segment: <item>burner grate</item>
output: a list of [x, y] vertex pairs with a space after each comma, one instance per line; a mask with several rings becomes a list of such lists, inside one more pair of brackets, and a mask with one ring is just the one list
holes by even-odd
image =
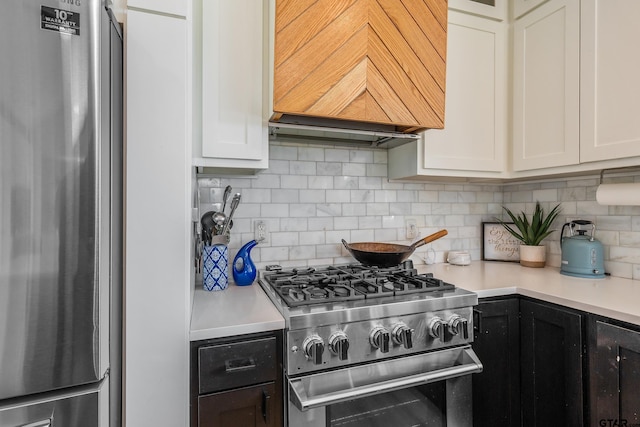
[[305, 268], [282, 269], [278, 266], [268, 266], [262, 277], [290, 307], [305, 305], [339, 302], [362, 299], [401, 296], [407, 294], [441, 291], [455, 288], [454, 286], [434, 277], [431, 273], [423, 274], [418, 274], [411, 264], [388, 268], [380, 268], [364, 266], [359, 263], [318, 268], [309, 267]]

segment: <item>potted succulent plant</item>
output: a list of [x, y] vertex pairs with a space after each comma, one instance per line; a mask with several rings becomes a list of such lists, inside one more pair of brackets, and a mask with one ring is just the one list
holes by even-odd
[[502, 207], [514, 224], [510, 224], [500, 219], [495, 219], [505, 227], [505, 229], [517, 239], [521, 241], [520, 252], [520, 264], [529, 267], [544, 267], [546, 260], [546, 247], [541, 244], [542, 240], [554, 231], [549, 228], [560, 212], [560, 204], [556, 205], [546, 216], [539, 202], [537, 201], [531, 221], [528, 220], [524, 211], [517, 215], [504, 206]]

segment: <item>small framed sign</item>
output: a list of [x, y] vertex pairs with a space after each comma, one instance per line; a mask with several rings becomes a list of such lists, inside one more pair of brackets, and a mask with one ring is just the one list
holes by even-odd
[[[491, 260], [502, 261], [519, 262], [519, 249], [521, 242], [510, 234], [508, 230], [500, 223], [496, 222], [482, 222], [482, 250], [483, 260]], [[507, 223], [510, 225], [513, 223]]]

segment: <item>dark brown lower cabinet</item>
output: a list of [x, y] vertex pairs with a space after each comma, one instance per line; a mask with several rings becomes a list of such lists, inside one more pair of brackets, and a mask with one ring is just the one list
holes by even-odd
[[283, 427], [283, 397], [282, 330], [267, 333], [253, 334], [220, 339], [205, 340], [191, 343], [191, 427]]
[[522, 299], [520, 303], [521, 371], [521, 392], [522, 426], [584, 426], [583, 377], [582, 313], [559, 306]]
[[262, 427], [275, 426], [276, 413], [275, 402], [276, 391], [273, 381], [272, 383], [202, 396], [198, 397], [199, 419], [199, 427], [239, 426], [248, 427]]
[[589, 362], [590, 426], [621, 427], [640, 426], [640, 328], [632, 325], [612, 324], [617, 322], [590, 315], [588, 328], [589, 346]]
[[504, 299], [482, 299], [474, 311], [474, 341], [473, 348], [483, 364], [483, 372], [472, 375], [473, 391], [473, 418], [475, 427], [515, 427], [520, 426], [520, 385], [519, 297]]

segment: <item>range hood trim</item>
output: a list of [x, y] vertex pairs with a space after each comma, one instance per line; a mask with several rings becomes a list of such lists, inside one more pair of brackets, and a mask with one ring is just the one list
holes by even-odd
[[336, 143], [350, 145], [365, 145], [376, 148], [391, 148], [411, 142], [420, 138], [419, 134], [360, 129], [348, 129], [336, 127], [288, 123], [283, 122], [269, 121], [269, 136], [272, 138], [311, 142]]

